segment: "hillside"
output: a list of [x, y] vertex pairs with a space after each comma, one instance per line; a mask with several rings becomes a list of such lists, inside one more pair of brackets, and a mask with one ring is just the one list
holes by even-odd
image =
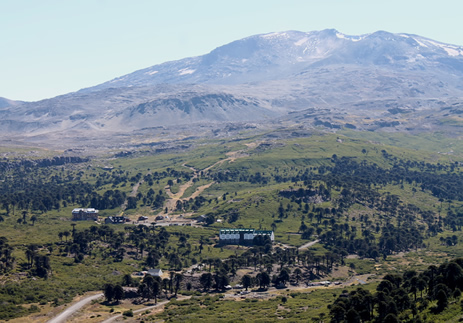
[[[178, 150], [145, 145], [136, 150], [89, 158], [51, 158], [53, 152], [10, 151], [1, 162], [0, 203], [1, 271], [0, 301], [5, 305], [0, 313], [2, 319], [24, 316], [40, 321], [59, 311], [79, 293], [102, 290], [109, 285], [135, 286], [136, 295], [123, 301], [122, 308], [112, 301], [100, 301], [88, 306], [82, 315], [111, 317], [111, 308], [142, 309], [155, 294], [163, 301], [178, 294], [202, 296], [207, 303], [210, 293], [222, 293], [233, 300], [234, 291], [228, 291], [224, 286], [240, 284], [249, 276], [252, 293], [242, 295], [250, 300], [267, 299], [257, 306], [271, 305], [289, 297], [287, 317], [309, 318], [329, 315], [328, 302], [360, 282], [372, 292], [385, 274], [405, 274], [412, 269], [421, 275], [429, 266], [463, 256], [461, 228], [462, 185], [461, 172], [462, 154], [439, 154], [423, 146], [419, 149], [410, 149], [316, 131], [285, 137], [286, 129], [262, 134], [209, 141], [190, 139], [183, 143], [188, 146]], [[221, 245], [217, 239], [220, 228], [252, 228], [275, 231], [275, 243], [250, 246]], [[180, 282], [160, 293], [143, 291], [142, 285], [154, 283], [131, 274], [157, 266]], [[100, 221], [71, 221], [71, 210], [80, 207], [99, 208]], [[329, 294], [323, 292], [312, 298], [314, 287], [307, 284], [330, 281]], [[106, 217], [123, 214], [131, 220], [126, 224], [104, 224]], [[444, 312], [432, 314], [433, 305], [417, 298], [417, 302], [437, 322]], [[400, 145], [417, 143], [418, 139], [403, 137]], [[413, 291], [405, 286], [409, 301], [413, 299]], [[199, 215], [205, 215], [205, 222], [195, 222]], [[295, 310], [296, 303], [308, 308]], [[455, 311], [454, 303], [448, 303], [449, 309]], [[176, 307], [173, 301], [167, 313]], [[409, 310], [401, 317], [411, 317]]]

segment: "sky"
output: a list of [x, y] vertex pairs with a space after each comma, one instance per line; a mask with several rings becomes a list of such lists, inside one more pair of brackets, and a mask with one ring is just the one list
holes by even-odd
[[56, 96], [99, 84], [134, 71], [165, 62], [205, 54], [220, 46], [251, 35], [290, 30], [309, 31], [334, 28], [345, 34], [356, 35], [382, 30], [391, 32], [416, 34], [450, 44], [463, 45], [463, 0], [387, 0], [172, 0], [0, 0], [0, 97], [16, 100], [35, 101]]

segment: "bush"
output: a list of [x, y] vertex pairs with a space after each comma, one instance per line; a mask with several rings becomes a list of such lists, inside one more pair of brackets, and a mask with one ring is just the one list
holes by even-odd
[[123, 311], [123, 316], [132, 317], [134, 316], [132, 309], [129, 310], [124, 312]]
[[38, 307], [35, 305], [31, 305], [29, 309], [29, 312], [32, 313], [38, 312], [40, 311]]

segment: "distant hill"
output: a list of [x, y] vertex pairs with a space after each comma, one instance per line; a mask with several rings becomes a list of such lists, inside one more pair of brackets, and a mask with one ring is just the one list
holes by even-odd
[[5, 108], [11, 106], [17, 105], [23, 103], [22, 101], [15, 101], [11, 100], [1, 97], [0, 98], [0, 108]]
[[152, 127], [167, 127], [188, 126], [194, 132], [198, 123], [219, 124], [226, 122], [289, 122], [333, 129], [345, 127], [370, 130], [419, 131], [435, 130], [454, 131], [461, 126], [459, 116], [463, 111], [463, 48], [411, 34], [396, 34], [380, 31], [370, 34], [352, 36], [331, 29], [309, 32], [290, 31], [252, 36], [220, 47], [205, 55], [156, 65], [77, 92], [37, 102], [18, 104], [13, 108], [0, 100], [0, 132], [5, 135], [26, 134], [30, 136], [59, 133], [93, 136], [104, 133], [127, 133]]

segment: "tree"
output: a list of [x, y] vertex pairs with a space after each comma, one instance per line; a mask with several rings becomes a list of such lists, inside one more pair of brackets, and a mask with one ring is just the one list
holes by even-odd
[[148, 301], [152, 297], [154, 297], [156, 304], [157, 302], [157, 298], [161, 290], [161, 279], [158, 277], [154, 277], [150, 275], [146, 275], [143, 280], [141, 285], [139, 287], [139, 294], [148, 299]]
[[298, 232], [302, 232], [306, 231], [307, 227], [307, 225], [303, 222], [305, 221], [301, 221], [301, 224], [299, 228]]
[[68, 240], [69, 235], [70, 237], [70, 232], [68, 231], [64, 231], [63, 234], [65, 236], [66, 240], [67, 243]]
[[218, 274], [214, 277], [216, 285], [215, 283], [215, 285], [217, 289], [224, 290], [226, 286], [230, 285], [229, 284], [229, 279], [227, 275], [225, 274]]
[[165, 294], [167, 297], [169, 283], [169, 279], [168, 278], [164, 278], [162, 281], [162, 288], [164, 288]]
[[294, 273], [294, 277], [296, 280], [296, 284], [298, 284], [300, 279], [301, 279], [302, 275], [301, 277], [302, 272], [300, 268], [296, 268], [293, 273]]
[[278, 277], [278, 281], [284, 284], [286, 284], [287, 280], [288, 282], [290, 278], [288, 269], [284, 268], [280, 271], [280, 273]]
[[115, 296], [114, 287], [112, 284], [105, 284], [104, 287], [104, 295], [107, 301], [110, 302], [114, 299]]
[[157, 304], [157, 299], [159, 294], [161, 290], [161, 285], [160, 278], [156, 279], [155, 279], [150, 289], [151, 289], [151, 292], [155, 300], [155, 304]]
[[452, 295], [454, 299], [459, 300], [462, 294], [460, 289], [458, 288], [456, 288], [453, 293]]
[[260, 272], [262, 273], [258, 273], [256, 277], [260, 288], [265, 288], [270, 285], [271, 280], [269, 274], [266, 272]]
[[25, 253], [29, 264], [29, 268], [32, 268], [34, 260], [36, 255], [37, 245], [33, 244], [30, 244], [27, 248]]
[[417, 281], [417, 287], [420, 292], [420, 296], [421, 298], [423, 297], [422, 293], [425, 289], [427, 285], [427, 283], [423, 278], [419, 278]]
[[129, 274], [125, 274], [122, 279], [122, 285], [125, 286], [131, 286], [133, 284], [133, 280], [131, 275]]
[[437, 310], [440, 312], [444, 310], [448, 305], [448, 298], [444, 290], [442, 289], [440, 289], [437, 293], [436, 297], [437, 299]]
[[30, 220], [32, 223], [34, 227], [36, 220], [37, 222], [37, 217], [34, 215], [32, 215], [30, 219]]
[[148, 286], [144, 283], [142, 283], [138, 286], [138, 290], [137, 291], [139, 295], [143, 298], [145, 298], [149, 299], [149, 290]]
[[115, 300], [119, 303], [120, 300], [123, 299], [124, 295], [124, 291], [121, 285], [115, 285], [113, 291], [113, 296]]
[[169, 290], [172, 295], [174, 284], [173, 286], [173, 281], [175, 273], [174, 271], [170, 271], [169, 274]]
[[[22, 219], [23, 223], [27, 223], [26, 222], [27, 211], [25, 210], [23, 211], [22, 212]], [[14, 216], [14, 211], [13, 214]]]
[[127, 207], [125, 208], [130, 209], [136, 209], [137, 207], [137, 201], [136, 197], [131, 197], [131, 196], [127, 198]]
[[203, 273], [200, 277], [200, 284], [202, 285], [204, 290], [207, 291], [211, 288], [212, 284], [213, 278], [211, 273]]
[[41, 256], [37, 255], [36, 257], [35, 255], [35, 271], [36, 275], [43, 278], [47, 278], [50, 270], [51, 270], [50, 261], [49, 257], [47, 256]]
[[175, 298], [177, 295], [177, 293], [180, 287], [180, 284], [183, 279], [183, 275], [180, 273], [176, 273], [174, 277], [175, 289]]
[[249, 286], [250, 288], [252, 285], [252, 280], [251, 276], [247, 275], [244, 275], [241, 280], [241, 283], [246, 290], [247, 292]]
[[352, 308], [348, 310], [346, 314], [346, 320], [350, 323], [360, 323], [361, 321], [359, 314], [354, 308]]
[[345, 321], [345, 318], [346, 312], [345, 308], [338, 303], [337, 303], [333, 305], [330, 310], [330, 315], [332, 319], [332, 322], [336, 323], [340, 323]]

